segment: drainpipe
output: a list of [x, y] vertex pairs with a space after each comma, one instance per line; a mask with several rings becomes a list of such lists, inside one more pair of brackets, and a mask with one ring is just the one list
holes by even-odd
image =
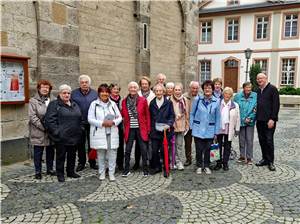
[[40, 33], [40, 21], [39, 6], [39, 2], [37, 1], [33, 1], [33, 3], [35, 11], [36, 28], [37, 42], [36, 40], [37, 55], [36, 64], [37, 62], [36, 75], [36, 80], [39, 80], [41, 78], [40, 65]]

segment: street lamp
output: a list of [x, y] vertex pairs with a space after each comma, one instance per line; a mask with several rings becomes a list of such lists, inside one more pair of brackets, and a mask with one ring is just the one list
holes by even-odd
[[246, 68], [246, 76], [245, 81], [246, 83], [248, 79], [248, 75], [249, 71], [248, 70], [249, 60], [251, 57], [251, 55], [253, 51], [249, 48], [248, 47], [245, 51], [244, 49], [245, 56], [247, 60], [246, 63], [247, 61]]

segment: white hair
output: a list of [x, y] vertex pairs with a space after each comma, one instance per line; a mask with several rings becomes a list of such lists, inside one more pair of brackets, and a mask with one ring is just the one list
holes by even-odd
[[160, 77], [164, 79], [165, 81], [166, 79], [166, 75], [162, 73], [158, 73], [160, 74], [157, 74], [156, 79], [158, 80]]
[[165, 86], [160, 83], [159, 83], [157, 84], [153, 87], [153, 89], [154, 93], [157, 89], [157, 88], [161, 87], [165, 93], [166, 89], [167, 88], [163, 87]]
[[225, 93], [229, 93], [231, 96], [232, 98], [233, 94], [233, 89], [230, 87], [225, 87], [223, 90], [223, 95]]
[[193, 85], [197, 85], [200, 89], [200, 85], [198, 81], [191, 81], [189, 85], [189, 87], [192, 87]]
[[176, 85], [172, 82], [168, 82], [167, 84], [166, 82], [166, 88], [174, 88], [175, 86]]
[[87, 80], [90, 86], [91, 84], [91, 78], [87, 75], [80, 75], [78, 79], [79, 85], [82, 79], [83, 80]]
[[130, 83], [129, 81], [128, 88], [129, 90], [130, 86], [136, 86], [138, 90], [139, 88], [139, 86], [137, 82], [133, 81], [131, 81]]
[[63, 84], [59, 86], [59, 91], [60, 93], [64, 91], [64, 90], [68, 90], [70, 93], [72, 90], [70, 86], [66, 84]]

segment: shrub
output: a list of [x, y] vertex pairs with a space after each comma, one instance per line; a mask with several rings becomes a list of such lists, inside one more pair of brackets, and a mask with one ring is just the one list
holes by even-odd
[[279, 90], [279, 94], [282, 95], [300, 95], [300, 88], [296, 88], [289, 86], [282, 88]]
[[255, 91], [258, 89], [258, 85], [256, 81], [256, 77], [258, 73], [259, 74], [261, 72], [261, 68], [259, 64], [252, 64], [250, 68], [250, 81], [252, 85], [252, 90]]

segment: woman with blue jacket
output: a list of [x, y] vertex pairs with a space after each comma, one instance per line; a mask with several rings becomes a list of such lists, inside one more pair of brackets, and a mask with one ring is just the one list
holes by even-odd
[[240, 159], [239, 157], [238, 162], [243, 162], [244, 160], [246, 164], [252, 165], [253, 153], [253, 147], [254, 129], [256, 118], [257, 93], [251, 91], [253, 85], [249, 82], [245, 82], [243, 85], [243, 90], [235, 95], [234, 100], [240, 107], [240, 113], [241, 125], [239, 135]]
[[206, 174], [211, 174], [211, 170], [209, 169], [210, 153], [210, 147], [220, 128], [220, 105], [219, 100], [213, 96], [214, 86], [212, 80], [205, 80], [202, 85], [203, 92], [203, 96], [197, 96], [193, 102], [192, 109], [190, 113], [190, 126], [192, 130], [192, 136], [194, 137], [196, 148], [196, 164], [198, 168], [196, 173], [201, 175], [203, 167]]

